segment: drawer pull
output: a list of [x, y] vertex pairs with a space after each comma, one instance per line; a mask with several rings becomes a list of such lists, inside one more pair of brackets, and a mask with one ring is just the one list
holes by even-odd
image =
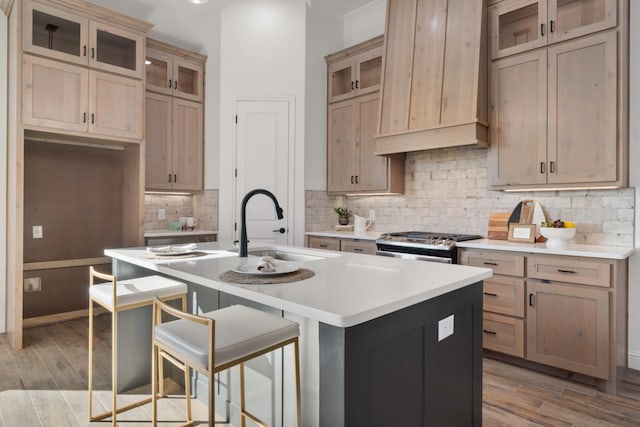
[[353, 251], [356, 252], [363, 252], [363, 249], [361, 248], [353, 248]]
[[498, 266], [498, 263], [492, 262], [486, 262], [485, 260], [484, 265]]
[[493, 297], [497, 297], [498, 295], [495, 293], [484, 292], [484, 295]]
[[326, 244], [319, 244], [318, 246], [321, 248], [327, 248], [328, 245]]
[[497, 332], [492, 331], [484, 329], [483, 332], [487, 334], [493, 335], [497, 335]]
[[576, 271], [568, 270], [558, 269], [558, 272], [562, 273], [575, 274], [576, 274]]
[[535, 303], [535, 299], [534, 294], [529, 294], [529, 306], [533, 307]]

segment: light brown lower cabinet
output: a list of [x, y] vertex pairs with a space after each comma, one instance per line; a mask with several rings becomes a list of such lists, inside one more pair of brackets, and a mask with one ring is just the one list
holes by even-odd
[[347, 252], [368, 254], [375, 255], [377, 248], [375, 241], [370, 240], [338, 238], [318, 236], [308, 236], [307, 246], [311, 248], [331, 250]]
[[461, 248], [459, 254], [460, 264], [493, 268], [494, 276], [484, 282], [483, 348], [606, 381], [606, 391], [615, 392], [617, 366], [626, 365], [627, 303], [627, 261], [607, 259], [466, 248]]
[[553, 366], [603, 379], [609, 379], [609, 290], [590, 288], [580, 285], [572, 285], [549, 281], [527, 280], [528, 303], [527, 308], [527, 359]]

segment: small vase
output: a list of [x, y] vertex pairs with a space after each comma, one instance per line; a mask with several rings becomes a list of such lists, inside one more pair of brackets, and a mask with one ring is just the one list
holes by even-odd
[[339, 216], [339, 224], [342, 225], [348, 225], [349, 223], [349, 217], [347, 216]]

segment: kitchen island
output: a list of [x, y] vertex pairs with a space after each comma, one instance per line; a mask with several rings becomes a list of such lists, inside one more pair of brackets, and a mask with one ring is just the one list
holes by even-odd
[[[299, 322], [301, 327], [301, 345], [303, 416], [303, 426], [481, 425], [482, 325], [482, 281], [492, 275], [491, 269], [404, 260], [365, 255], [280, 246], [270, 248], [316, 274], [312, 277], [301, 281], [271, 285], [241, 285], [223, 282], [218, 276], [240, 263], [236, 253], [223, 249], [231, 246], [218, 243], [206, 243], [197, 246], [208, 254], [194, 259], [160, 260], [150, 257], [143, 248], [108, 250], [104, 254], [113, 258], [114, 273], [120, 278], [158, 273], [185, 281], [189, 286], [189, 310], [195, 313], [205, 312], [234, 303], [247, 304], [273, 312]], [[256, 387], [263, 387], [271, 397], [255, 403], [255, 411], [262, 412], [273, 425], [292, 425], [293, 403], [287, 381], [289, 363], [276, 358], [270, 359], [269, 369], [256, 365]], [[227, 409], [232, 420], [237, 412], [229, 389], [235, 387], [235, 379], [221, 377], [219, 389]], [[145, 325], [131, 318], [127, 328], [130, 342], [143, 347]], [[149, 372], [145, 366], [133, 373]], [[196, 384], [198, 395], [204, 389]]]

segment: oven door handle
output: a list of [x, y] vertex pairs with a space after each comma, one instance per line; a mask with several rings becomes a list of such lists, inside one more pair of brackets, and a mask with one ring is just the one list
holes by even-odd
[[414, 254], [398, 252], [388, 251], [378, 249], [376, 252], [376, 255], [391, 257], [406, 259], [424, 261], [428, 261], [446, 263], [452, 264], [452, 259], [446, 257], [442, 257], [423, 255]]

